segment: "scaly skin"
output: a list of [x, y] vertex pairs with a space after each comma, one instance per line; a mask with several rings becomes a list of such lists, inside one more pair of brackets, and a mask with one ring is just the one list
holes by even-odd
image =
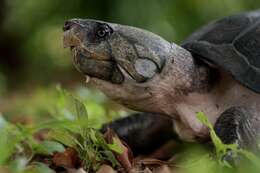
[[[236, 107], [230, 110], [235, 112], [240, 106], [248, 108], [252, 107], [252, 103], [260, 103], [260, 99], [259, 95], [242, 86], [228, 75], [224, 72], [220, 72], [217, 78], [214, 77], [214, 70], [204, 63], [193, 57], [191, 53], [183, 48], [167, 41], [152, 33], [138, 28], [88, 19], [73, 19], [65, 23], [64, 30], [64, 47], [71, 47], [74, 54], [74, 62], [79, 71], [87, 76], [89, 83], [101, 90], [110, 98], [132, 109], [143, 112], [157, 113], [170, 116], [174, 121], [174, 130], [181, 139], [188, 141], [202, 140], [208, 137], [208, 129], [199, 122], [195, 116], [196, 112], [202, 111], [209, 116], [210, 121], [214, 124], [220, 115], [227, 115], [226, 111], [232, 107]], [[255, 116], [260, 108], [259, 104], [254, 107], [249, 109]], [[221, 121], [217, 126], [219, 130], [223, 123]]]
[[87, 75], [90, 83], [104, 92], [107, 96], [128, 107], [138, 111], [159, 113], [168, 115], [176, 120], [176, 127], [180, 136], [189, 140], [193, 140], [196, 136], [207, 137], [207, 130], [195, 119], [195, 112], [190, 115], [182, 115], [177, 109], [177, 105], [182, 103], [182, 101], [190, 92], [206, 93], [211, 87], [209, 77], [211, 74], [209, 68], [201, 62], [196, 61], [188, 51], [174, 44], [169, 42], [150, 32], [133, 27], [93, 20], [73, 19], [64, 24], [64, 47], [71, 47], [74, 54], [74, 61], [76, 66], [83, 74]]

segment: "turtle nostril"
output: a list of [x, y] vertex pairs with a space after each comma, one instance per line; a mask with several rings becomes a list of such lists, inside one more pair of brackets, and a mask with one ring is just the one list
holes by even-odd
[[71, 29], [71, 28], [75, 23], [71, 21], [66, 21], [63, 27], [63, 31], [67, 31], [67, 30]]

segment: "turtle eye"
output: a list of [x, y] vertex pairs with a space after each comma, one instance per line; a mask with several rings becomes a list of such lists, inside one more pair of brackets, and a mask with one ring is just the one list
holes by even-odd
[[99, 38], [103, 38], [110, 34], [111, 30], [107, 25], [104, 25], [100, 27], [97, 31], [97, 37]]
[[105, 30], [104, 29], [100, 29], [100, 31], [99, 29], [97, 33], [98, 37], [102, 38], [107, 34]]

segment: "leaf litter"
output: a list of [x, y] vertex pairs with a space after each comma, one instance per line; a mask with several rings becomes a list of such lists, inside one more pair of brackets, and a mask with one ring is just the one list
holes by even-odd
[[[102, 173], [160, 173], [191, 172], [213, 173], [215, 169], [219, 172], [231, 172], [235, 170], [230, 165], [222, 160], [223, 156], [230, 150], [245, 157], [258, 167], [259, 158], [247, 151], [240, 149], [235, 145], [227, 145], [222, 143], [215, 133], [212, 126], [202, 112], [197, 113], [197, 117], [203, 124], [209, 128], [212, 141], [216, 151], [216, 158], [212, 157], [208, 152], [192, 152], [195, 156], [186, 155], [186, 157], [180, 157], [172, 152], [176, 147], [176, 143], [172, 143], [166, 144], [157, 150], [153, 154], [146, 156], [139, 156], [134, 158], [131, 149], [113, 130], [108, 128], [104, 134], [91, 126], [85, 104], [65, 90], [58, 88], [60, 95], [58, 106], [53, 112], [54, 119], [50, 121], [41, 123], [34, 127], [28, 127], [18, 124], [17, 125], [11, 124], [0, 117], [0, 131], [3, 137], [0, 143], [9, 150], [3, 150], [4, 157], [0, 157], [0, 172], [35, 173], [47, 172], [52, 173], [56, 172], [61, 173], [89, 173], [93, 172]], [[10, 165], [10, 171], [5, 167], [6, 163]], [[168, 152], [174, 154], [169, 156]]]

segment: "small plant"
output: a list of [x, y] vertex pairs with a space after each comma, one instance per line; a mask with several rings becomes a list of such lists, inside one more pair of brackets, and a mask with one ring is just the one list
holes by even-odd
[[[58, 158], [57, 153], [69, 152], [66, 148], [70, 148], [74, 150], [79, 158], [80, 162], [78, 166], [82, 167], [87, 171], [95, 171], [104, 163], [108, 163], [115, 167], [119, 165], [119, 163], [112, 152], [123, 152], [121, 147], [117, 139], [113, 139], [113, 144], [108, 144], [101, 133], [96, 129], [92, 127], [89, 121], [87, 111], [84, 103], [68, 92], [58, 87], [59, 96], [57, 106], [50, 111], [53, 118], [45, 122], [39, 123], [30, 127], [18, 124], [12, 124], [8, 122], [0, 115], [0, 131], [1, 135], [0, 146], [0, 172], [4, 168], [13, 173], [38, 172], [54, 172], [48, 166], [34, 159], [39, 156], [48, 158], [48, 156], [52, 156]], [[44, 140], [39, 140], [35, 138], [37, 133], [42, 133], [47, 134]]]
[[[121, 151], [120, 145], [113, 144], [107, 144], [102, 134], [97, 130], [92, 127], [88, 120], [88, 116], [86, 108], [83, 102], [80, 101], [72, 95], [59, 87], [60, 96], [62, 101], [61, 103], [63, 108], [59, 109], [58, 110], [57, 114], [60, 114], [60, 119], [69, 120], [76, 126], [68, 128], [69, 127], [63, 127], [56, 129], [51, 130], [49, 133], [49, 137], [53, 140], [57, 141], [64, 145], [68, 147], [74, 148], [77, 152], [82, 163], [83, 167], [86, 171], [96, 171], [102, 163], [107, 162], [111, 163], [114, 168], [118, 163], [114, 156], [112, 152], [116, 149], [117, 151]], [[72, 102], [72, 106], [70, 106], [70, 111], [67, 109], [66, 111], [66, 102]], [[70, 118], [66, 118], [64, 112], [71, 114]]]
[[224, 160], [223, 159], [224, 156], [228, 154], [228, 152], [232, 152], [232, 153], [234, 156], [235, 157], [240, 155], [246, 158], [259, 170], [260, 170], [260, 165], [259, 167], [260, 159], [260, 158], [250, 152], [240, 148], [238, 148], [237, 144], [224, 144], [221, 140], [216, 134], [212, 125], [209, 121], [206, 115], [202, 112], [198, 112], [197, 115], [196, 114], [198, 120], [209, 128], [210, 132], [210, 136], [213, 143], [215, 147], [216, 151], [217, 161], [218, 159], [219, 163], [223, 164], [226, 166], [231, 167], [231, 165], [229, 164]]
[[[81, 168], [87, 172], [95, 172], [104, 164], [108, 164], [117, 170], [131, 171], [135, 168], [132, 164], [134, 159], [132, 157], [129, 150], [110, 129], [104, 136], [94, 127], [98, 127], [93, 122], [87, 111], [85, 103], [73, 95], [58, 86], [58, 94], [55, 98], [56, 105], [49, 109], [49, 117], [30, 125], [23, 125], [10, 123], [0, 115], [0, 172], [17, 173], [54, 173], [57, 168]], [[215, 133], [212, 125], [203, 112], [198, 112], [197, 119], [209, 128], [211, 138], [216, 150], [214, 157], [212, 157], [212, 150], [209, 151], [205, 145], [188, 145], [188, 151], [180, 155], [183, 160], [174, 162], [174, 167], [180, 168], [180, 172], [191, 173], [231, 173], [236, 172], [241, 173], [245, 172], [258, 173], [260, 169], [260, 159], [252, 153], [239, 148], [234, 144], [224, 144]], [[238, 171], [222, 158], [229, 152], [235, 155], [240, 155], [246, 158], [249, 164], [244, 163]]]

